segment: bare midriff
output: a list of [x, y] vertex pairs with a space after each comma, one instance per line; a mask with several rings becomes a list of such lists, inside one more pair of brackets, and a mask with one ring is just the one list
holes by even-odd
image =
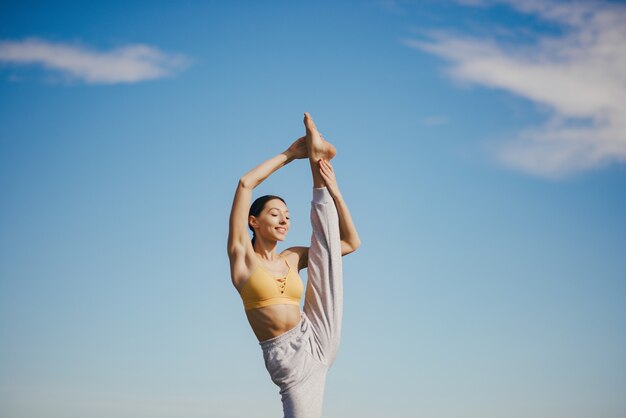
[[293, 328], [301, 321], [300, 306], [283, 304], [278, 304], [245, 311], [249, 322], [255, 335], [259, 341], [262, 341], [279, 336]]

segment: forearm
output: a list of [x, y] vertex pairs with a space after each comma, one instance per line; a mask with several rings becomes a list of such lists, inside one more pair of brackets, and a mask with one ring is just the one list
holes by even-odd
[[332, 195], [338, 213], [340, 232], [340, 239], [350, 246], [352, 250], [356, 250], [360, 245], [360, 239], [349, 210], [345, 201], [339, 192]]
[[277, 170], [294, 160], [294, 154], [289, 150], [287, 150], [265, 161], [257, 166], [241, 177], [240, 181], [243, 186], [252, 189], [256, 187]]

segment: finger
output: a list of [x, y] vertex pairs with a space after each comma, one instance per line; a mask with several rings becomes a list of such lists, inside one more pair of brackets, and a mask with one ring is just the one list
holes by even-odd
[[321, 176], [326, 185], [331, 185], [335, 183], [333, 179], [323, 173], [321, 173]]
[[320, 165], [320, 173], [326, 177], [327, 177], [330, 179], [334, 178], [333, 177], [332, 173], [328, 168], [328, 167], [324, 165]]
[[327, 173], [328, 176], [332, 178], [334, 178], [334, 173], [331, 166], [328, 164], [326, 164], [326, 166], [324, 168]]

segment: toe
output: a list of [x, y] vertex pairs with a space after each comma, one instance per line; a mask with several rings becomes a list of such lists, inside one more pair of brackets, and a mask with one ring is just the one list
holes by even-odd
[[316, 130], [316, 127], [313, 121], [313, 120], [309, 114], [305, 112], [304, 122], [307, 129], [312, 131]]

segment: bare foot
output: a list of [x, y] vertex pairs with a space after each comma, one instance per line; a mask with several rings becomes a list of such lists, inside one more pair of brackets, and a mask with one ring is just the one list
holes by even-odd
[[304, 121], [306, 129], [306, 143], [308, 154], [310, 159], [317, 162], [321, 159], [330, 160], [336, 155], [336, 150], [334, 146], [323, 138], [318, 131], [315, 124], [309, 114], [305, 112]]

